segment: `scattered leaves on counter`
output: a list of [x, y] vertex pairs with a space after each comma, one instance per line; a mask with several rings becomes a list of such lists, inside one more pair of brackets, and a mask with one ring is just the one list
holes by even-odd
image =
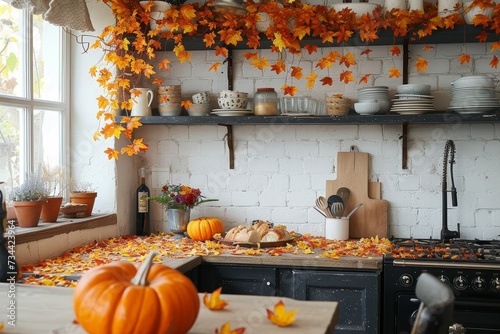
[[209, 309], [212, 310], [221, 310], [225, 308], [228, 304], [225, 300], [221, 299], [220, 298], [222, 287], [220, 287], [214, 291], [211, 294], [209, 298], [208, 293], [205, 293], [203, 301], [205, 306]]
[[290, 310], [288, 313], [284, 304], [281, 300], [274, 306], [274, 312], [266, 308], [268, 319], [275, 324], [281, 327], [289, 326], [291, 324], [295, 321], [295, 315], [298, 310]]
[[4, 327], [4, 323], [2, 322], [0, 322], [0, 331], [3, 331]]
[[218, 329], [215, 330], [215, 334], [242, 334], [245, 332], [245, 328], [243, 327], [237, 328], [233, 330], [231, 330], [229, 321], [221, 327], [220, 333]]
[[91, 268], [116, 261], [142, 262], [150, 251], [155, 250], [159, 252], [160, 256], [155, 258], [155, 262], [160, 262], [162, 258], [183, 258], [197, 256], [216, 256], [227, 254], [245, 256], [289, 256], [295, 254], [320, 254], [314, 256], [334, 259], [338, 259], [342, 256], [350, 256], [367, 257], [380, 255], [391, 252], [391, 243], [388, 239], [368, 238], [343, 241], [329, 240], [322, 237], [305, 234], [283, 247], [265, 248], [246, 248], [239, 246], [231, 246], [222, 244], [215, 240], [211, 240], [203, 242], [185, 238], [180, 240], [174, 239], [169, 235], [162, 233], [143, 237], [133, 236], [123, 236], [119, 238], [112, 238], [83, 245], [52, 259], [46, 259], [35, 265], [31, 264], [25, 265], [20, 268], [22, 274], [21, 283], [36, 285], [75, 287], [80, 276]]

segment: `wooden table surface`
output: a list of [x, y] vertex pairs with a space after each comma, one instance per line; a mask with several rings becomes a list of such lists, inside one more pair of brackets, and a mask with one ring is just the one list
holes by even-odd
[[[290, 334], [316, 334], [333, 333], [338, 316], [338, 302], [310, 301], [301, 301], [280, 297], [269, 297], [234, 295], [224, 295], [220, 296], [230, 304], [222, 311], [210, 311], [202, 303], [203, 294], [199, 294], [200, 300], [200, 312], [196, 321], [189, 333], [196, 334], [212, 334], [226, 322], [230, 322], [232, 330], [241, 326], [246, 328], [245, 334], [283, 333]], [[75, 319], [72, 303], [74, 290], [70, 288], [37, 286], [17, 284], [0, 283], [0, 322], [4, 323], [5, 328], [3, 333], [10, 334], [42, 334], [46, 333], [59, 334], [79, 334], [86, 333], [78, 326], [71, 323]], [[266, 308], [272, 309], [279, 300], [283, 301], [287, 309], [297, 309], [296, 321], [288, 327], [281, 328], [273, 324], [267, 319]], [[15, 327], [10, 325], [8, 316], [11, 312], [15, 318]], [[10, 312], [7, 307], [15, 301], [15, 311]]]

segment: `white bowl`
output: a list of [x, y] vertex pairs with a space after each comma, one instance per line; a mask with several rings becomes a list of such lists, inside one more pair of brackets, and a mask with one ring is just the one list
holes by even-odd
[[465, 2], [464, 5], [465, 10], [464, 11], [464, 19], [467, 24], [473, 24], [473, 20], [474, 18], [477, 14], [481, 14], [491, 18], [493, 17], [494, 7], [487, 7], [483, 9], [482, 9], [478, 6], [471, 6], [473, 2], [472, 1], [470, 2]]
[[405, 84], [401, 85], [397, 85], [397, 93], [402, 94], [407, 94], [426, 95], [430, 95], [431, 85], [425, 84]]
[[248, 96], [248, 93], [244, 92], [233, 91], [229, 90], [224, 90], [220, 92], [219, 97], [222, 98], [245, 98], [245, 100]]
[[210, 103], [205, 103], [201, 104], [195, 104], [191, 106], [188, 107], [187, 111], [189, 116], [206, 116], [211, 111], [211, 107]]
[[456, 80], [451, 83], [451, 86], [455, 88], [478, 87], [491, 88], [495, 86], [495, 81], [494, 79], [487, 76], [466, 76]]
[[219, 97], [217, 100], [219, 105], [221, 109], [231, 110], [236, 109], [245, 109], [247, 105], [247, 100], [246, 98], [234, 97]]
[[372, 12], [376, 9], [378, 5], [377, 4], [369, 3], [337, 3], [330, 6], [337, 12], [339, 12], [345, 9], [350, 9], [355, 13], [357, 18], [361, 17], [364, 14], [370, 14], [373, 18], [373, 16]]
[[370, 115], [379, 112], [380, 108], [379, 104], [376, 100], [372, 102], [358, 102], [354, 104], [354, 108], [357, 113], [363, 115]]

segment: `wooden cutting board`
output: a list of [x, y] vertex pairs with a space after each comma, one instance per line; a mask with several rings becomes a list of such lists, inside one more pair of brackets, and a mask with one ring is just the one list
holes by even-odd
[[388, 202], [381, 199], [381, 182], [369, 182], [369, 154], [360, 152], [339, 152], [337, 159], [337, 180], [326, 180], [326, 197], [336, 193], [340, 187], [347, 187], [350, 191], [350, 195], [347, 203], [345, 203], [346, 215], [358, 204], [363, 202], [363, 206], [350, 217], [349, 238], [355, 238], [374, 237], [378, 235], [380, 237], [387, 237], [388, 231]]

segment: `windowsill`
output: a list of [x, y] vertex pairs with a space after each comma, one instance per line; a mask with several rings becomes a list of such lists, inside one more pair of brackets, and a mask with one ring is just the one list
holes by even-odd
[[72, 219], [68, 218], [58, 218], [57, 222], [53, 223], [42, 223], [41, 221], [37, 227], [27, 228], [23, 228], [16, 226], [15, 230], [16, 240], [16, 244], [21, 244], [48, 238], [61, 234], [66, 234], [75, 231], [95, 228], [117, 224], [117, 218], [116, 214], [102, 214], [100, 215], [93, 215], [89, 217]]

